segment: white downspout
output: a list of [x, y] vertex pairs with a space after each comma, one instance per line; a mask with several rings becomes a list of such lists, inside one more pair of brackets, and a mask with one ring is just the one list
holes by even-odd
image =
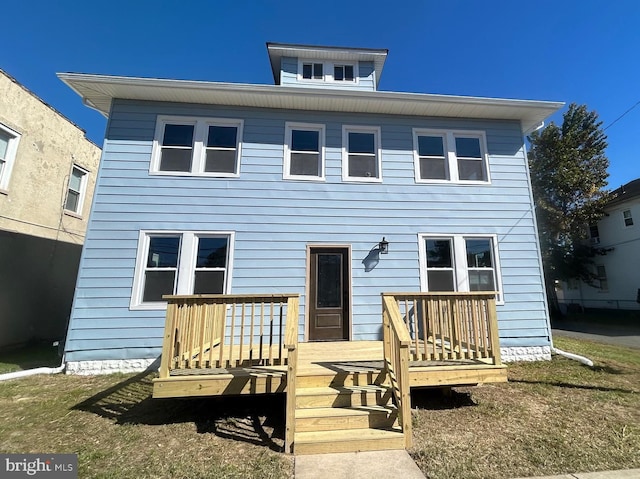
[[20, 378], [41, 374], [46, 374], [50, 375], [60, 373], [64, 371], [65, 367], [65, 358], [63, 354], [61, 365], [53, 368], [49, 367], [43, 367], [20, 371], [2, 374], [0, 376], [0, 382], [3, 381]]

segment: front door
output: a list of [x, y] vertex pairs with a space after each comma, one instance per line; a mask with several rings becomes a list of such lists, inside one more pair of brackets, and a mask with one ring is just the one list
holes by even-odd
[[310, 251], [308, 308], [309, 308], [309, 341], [345, 340], [349, 339], [349, 293], [350, 289], [349, 278], [349, 247], [311, 247]]

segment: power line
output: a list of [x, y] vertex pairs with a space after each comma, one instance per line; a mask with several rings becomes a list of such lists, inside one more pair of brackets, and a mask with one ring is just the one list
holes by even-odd
[[612, 126], [626, 115], [632, 110], [639, 105], [640, 105], [640, 101], [638, 101], [631, 107], [627, 110], [621, 115], [606, 127], [602, 130], [605, 131], [610, 127]]

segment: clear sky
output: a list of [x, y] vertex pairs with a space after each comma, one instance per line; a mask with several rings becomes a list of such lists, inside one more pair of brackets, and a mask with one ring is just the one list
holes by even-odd
[[[402, 0], [270, 0], [20, 0], [4, 2], [1, 10], [3, 46], [0, 67], [85, 130], [89, 138], [101, 146], [106, 121], [100, 114], [82, 105], [80, 98], [55, 77], [56, 71], [265, 84], [273, 84], [265, 43], [274, 42], [383, 48], [390, 51], [380, 83], [380, 90], [561, 101], [581, 103], [598, 112], [605, 128], [640, 100], [640, 0], [544, 0], [540, 1]], [[608, 129], [609, 185], [612, 189], [640, 176], [640, 157], [636, 143], [640, 134], [640, 104]], [[561, 123], [561, 112], [550, 119]]]

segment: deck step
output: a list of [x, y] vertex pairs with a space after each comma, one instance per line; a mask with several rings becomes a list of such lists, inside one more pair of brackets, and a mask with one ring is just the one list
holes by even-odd
[[369, 385], [365, 386], [351, 386], [329, 387], [301, 388], [296, 391], [296, 409], [313, 408], [323, 408], [327, 407], [336, 408], [344, 408], [356, 406], [372, 406], [385, 405], [389, 403], [391, 396], [391, 392], [387, 387], [374, 385]]
[[374, 428], [379, 429], [390, 428], [395, 424], [397, 417], [397, 409], [393, 406], [359, 406], [348, 408], [333, 408], [297, 409], [295, 415], [296, 421], [295, 430], [299, 432], [305, 432], [339, 430], [353, 429]]
[[362, 370], [360, 371], [347, 371], [315, 372], [299, 373], [297, 376], [297, 386], [302, 388], [315, 387], [340, 386], [363, 386], [371, 384], [385, 384], [389, 381], [384, 371], [376, 370]]
[[353, 429], [307, 432], [296, 432], [294, 440], [295, 453], [300, 455], [345, 452], [404, 449], [404, 435], [398, 428], [388, 429]]

